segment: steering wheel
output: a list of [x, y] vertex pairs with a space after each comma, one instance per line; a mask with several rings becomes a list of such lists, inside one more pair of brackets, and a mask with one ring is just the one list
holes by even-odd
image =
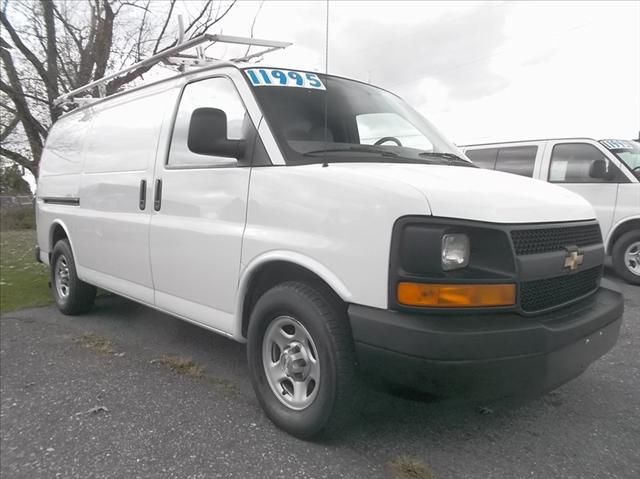
[[640, 171], [640, 166], [635, 166], [637, 167], [634, 167], [632, 171]]
[[401, 142], [397, 139], [397, 138], [389, 136], [388, 137], [384, 137], [380, 139], [374, 143], [374, 146], [378, 146], [388, 141], [396, 142], [397, 146], [402, 146]]

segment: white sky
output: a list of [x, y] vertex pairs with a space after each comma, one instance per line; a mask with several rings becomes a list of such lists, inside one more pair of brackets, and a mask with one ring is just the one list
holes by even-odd
[[[329, 21], [329, 72], [370, 82], [398, 93], [433, 122], [455, 143], [464, 143], [569, 136], [585, 136], [599, 138], [636, 138], [640, 129], [640, 2], [366, 2], [331, 2]], [[265, 62], [283, 67], [324, 71], [326, 3], [322, 2], [285, 2], [265, 1], [253, 29], [255, 37], [294, 42], [286, 51], [271, 54]], [[211, 32], [247, 36], [260, 2], [237, 2], [228, 15]], [[217, 51], [214, 47], [207, 54], [234, 55], [235, 50]], [[185, 3], [181, 8], [194, 9], [194, 4]]]

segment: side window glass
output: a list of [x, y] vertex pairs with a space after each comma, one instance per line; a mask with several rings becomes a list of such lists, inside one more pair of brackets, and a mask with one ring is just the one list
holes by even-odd
[[199, 108], [216, 108], [221, 110], [225, 113], [227, 122], [227, 138], [235, 140], [246, 139], [253, 126], [239, 95], [232, 82], [227, 78], [220, 77], [207, 79], [188, 84], [183, 91], [175, 121], [167, 164], [174, 167], [199, 167], [229, 165], [236, 164], [236, 160], [231, 158], [197, 154], [189, 150], [187, 143], [190, 122], [193, 111]]
[[514, 147], [500, 148], [498, 151], [495, 169], [499, 171], [530, 177], [534, 176], [533, 175], [537, 150], [537, 146], [524, 146], [520, 147]]
[[476, 165], [482, 168], [489, 169], [494, 169], [496, 161], [497, 153], [497, 148], [486, 148], [484, 149], [479, 149], [469, 150], [465, 152], [466, 156]]
[[615, 182], [619, 181], [620, 173], [615, 165], [610, 162], [597, 148], [592, 145], [584, 143], [568, 143], [555, 145], [552, 152], [549, 174], [549, 181], [561, 183], [592, 183]]

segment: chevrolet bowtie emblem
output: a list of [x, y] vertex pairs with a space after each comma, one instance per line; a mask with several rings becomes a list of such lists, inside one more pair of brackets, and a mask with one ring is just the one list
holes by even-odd
[[585, 256], [576, 249], [578, 248], [567, 248], [568, 253], [565, 259], [564, 263], [564, 267], [573, 270], [577, 269], [583, 262]]

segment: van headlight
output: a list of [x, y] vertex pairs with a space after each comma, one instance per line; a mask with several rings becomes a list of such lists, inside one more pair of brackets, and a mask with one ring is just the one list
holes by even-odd
[[442, 236], [441, 251], [441, 263], [443, 271], [447, 271], [464, 268], [469, 264], [470, 254], [470, 242], [469, 238], [466, 234], [456, 233], [454, 234], [446, 234]]

